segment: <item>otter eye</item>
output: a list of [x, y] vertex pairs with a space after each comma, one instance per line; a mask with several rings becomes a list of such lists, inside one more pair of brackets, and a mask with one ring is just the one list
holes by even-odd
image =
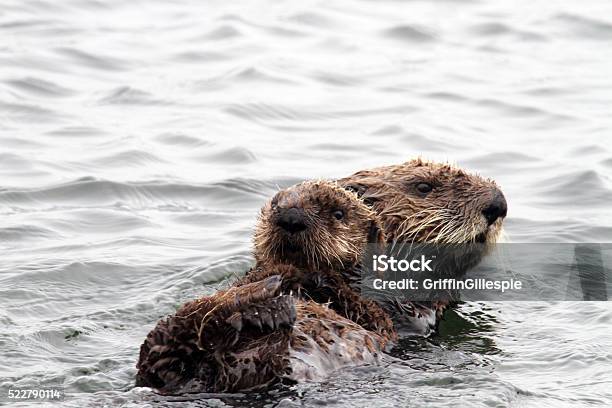
[[341, 210], [334, 210], [332, 214], [337, 220], [341, 220], [344, 216], [344, 212]]
[[433, 188], [431, 184], [427, 183], [419, 183], [416, 185], [416, 189], [419, 193], [424, 194], [426, 194], [432, 191]]

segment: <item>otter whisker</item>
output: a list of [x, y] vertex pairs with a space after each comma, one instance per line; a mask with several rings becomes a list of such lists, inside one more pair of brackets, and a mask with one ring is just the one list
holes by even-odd
[[416, 225], [410, 225], [411, 229], [407, 231], [401, 231], [399, 236], [404, 236], [408, 238], [412, 237], [412, 243], [418, 238], [421, 233], [431, 226], [441, 222], [444, 218], [444, 214], [437, 213], [433, 213], [424, 219]]
[[[448, 223], [445, 224], [445, 223], [440, 222], [439, 224], [430, 230], [430, 231], [424, 239], [423, 241], [426, 242], [430, 242], [429, 240], [432, 234], [438, 229], [442, 227], [443, 230], [447, 225], [448, 227]], [[439, 220], [442, 221], [442, 220], [443, 219]]]
[[449, 239], [449, 232], [455, 230], [457, 226], [455, 221], [452, 219], [447, 222], [439, 232], [434, 240], [434, 242], [439, 243], [451, 243]]

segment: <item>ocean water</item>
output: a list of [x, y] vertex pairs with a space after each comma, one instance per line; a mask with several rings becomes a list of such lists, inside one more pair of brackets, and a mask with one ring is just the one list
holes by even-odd
[[[279, 188], [305, 179], [342, 177], [363, 168], [400, 162], [416, 156], [452, 162], [498, 181], [509, 202], [506, 234], [511, 242], [612, 242], [612, 154], [610, 145], [612, 88], [612, 3], [605, 1], [332, 1], [190, 1], [2, 0], [0, 6], [0, 387], [63, 386], [67, 395], [61, 407], [213, 406], [356, 406], [583, 407], [612, 405], [612, 307], [607, 302], [466, 302], [446, 318], [440, 335], [431, 339], [405, 339], [380, 366], [345, 370], [326, 381], [260, 394], [163, 398], [146, 389], [133, 388], [139, 346], [156, 321], [189, 299], [211, 293], [251, 265], [250, 237], [259, 206]], [[19, 406], [56, 405], [29, 401]]]

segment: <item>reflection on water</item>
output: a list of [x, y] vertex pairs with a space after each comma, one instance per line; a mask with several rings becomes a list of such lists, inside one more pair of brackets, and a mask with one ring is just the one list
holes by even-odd
[[[216, 290], [223, 280], [247, 269], [250, 264], [250, 235], [259, 206], [279, 188], [306, 178], [344, 176], [362, 168], [402, 161], [416, 155], [453, 162], [497, 180], [509, 202], [507, 234], [512, 242], [611, 242], [612, 159], [609, 142], [612, 6], [606, 2], [559, 3], [454, 1], [305, 2], [239, 1], [134, 2], [79, 0], [61, 2], [4, 0], [0, 14], [0, 373], [0, 385], [32, 386], [62, 384], [70, 395], [64, 406], [128, 406], [309, 405], [325, 403], [340, 406], [524, 406], [543, 407], [611, 405], [610, 385], [612, 309], [604, 302], [463, 303], [448, 317], [438, 338], [405, 340], [382, 366], [350, 369], [321, 384], [305, 384], [272, 394], [159, 402], [148, 390], [132, 388], [139, 344], [155, 322], [186, 300]], [[592, 256], [578, 251], [577, 277], [593, 278], [580, 259]], [[591, 298], [602, 298], [596, 286], [583, 287]]]
[[588, 245], [584, 244], [576, 245], [575, 253], [576, 265], [578, 270], [581, 287], [583, 295], [583, 300], [588, 301], [608, 301], [608, 289], [606, 273], [606, 268], [603, 262], [602, 255], [601, 244]]

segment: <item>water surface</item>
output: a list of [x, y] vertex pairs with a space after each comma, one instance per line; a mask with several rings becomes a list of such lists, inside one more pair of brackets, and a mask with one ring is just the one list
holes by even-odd
[[514, 242], [612, 242], [612, 155], [610, 150], [612, 65], [612, 4], [603, 1], [559, 2], [410, 1], [233, 1], [3, 1], [0, 15], [0, 385], [29, 386], [61, 384], [69, 395], [62, 406], [269, 406], [328, 405], [337, 406], [498, 406], [545, 407], [609, 406], [612, 402], [612, 308], [606, 303], [466, 303], [448, 316], [440, 336], [432, 339], [406, 339], [381, 366], [349, 369], [321, 384], [306, 384], [267, 395], [162, 401], [149, 390], [133, 388], [138, 347], [155, 322], [189, 299], [209, 293], [251, 265], [250, 237], [258, 208], [280, 187], [314, 177], [340, 177], [368, 167], [399, 162], [418, 155], [437, 160], [448, 160], [498, 181], [508, 200], [507, 236]]

